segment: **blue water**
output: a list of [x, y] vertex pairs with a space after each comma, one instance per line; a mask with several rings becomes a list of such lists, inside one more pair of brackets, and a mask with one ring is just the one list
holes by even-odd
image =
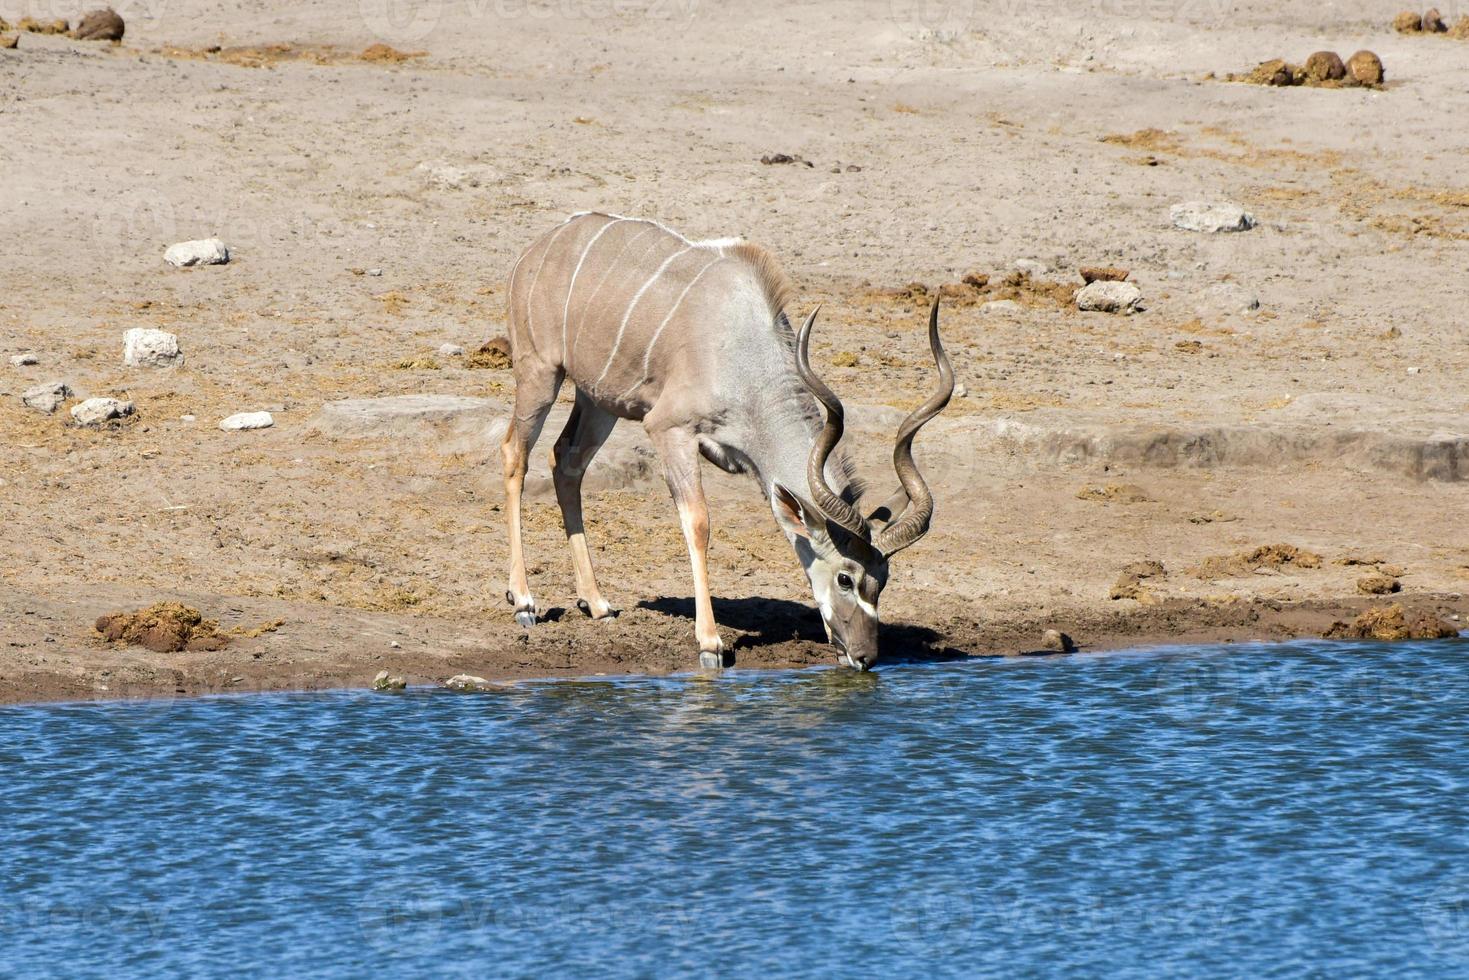
[[510, 693], [326, 693], [0, 709], [0, 974], [85, 976], [658, 975], [716, 971], [723, 976], [930, 975], [1469, 976], [1469, 641], [1384, 646], [1319, 643], [889, 667], [869, 676], [841, 670], [530, 684]]

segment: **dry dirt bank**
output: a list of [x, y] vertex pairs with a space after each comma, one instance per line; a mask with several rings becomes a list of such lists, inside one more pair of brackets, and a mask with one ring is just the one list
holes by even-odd
[[[684, 551], [661, 483], [630, 437], [595, 481], [586, 506], [607, 592], [627, 611], [616, 623], [554, 622], [523, 638], [505, 615], [497, 466], [484, 413], [350, 430], [322, 410], [339, 399], [435, 394], [503, 400], [510, 375], [434, 353], [445, 341], [472, 348], [500, 331], [502, 281], [517, 250], [565, 213], [590, 207], [659, 217], [696, 237], [741, 233], [776, 250], [799, 286], [798, 308], [826, 303], [816, 355], [834, 386], [862, 404], [858, 455], [884, 487], [882, 434], [925, 386], [919, 293], [979, 271], [999, 283], [1022, 258], [1045, 267], [1000, 310], [952, 289], [944, 324], [966, 394], [919, 443], [941, 499], [934, 534], [902, 558], [883, 607], [908, 655], [1029, 651], [1051, 625], [1092, 646], [1317, 632], [1362, 602], [1356, 583], [1372, 569], [1396, 565], [1404, 603], [1452, 615], [1468, 588], [1469, 328], [1463, 303], [1469, 201], [1469, 44], [1392, 34], [1390, 5], [1343, 22], [1320, 5], [1055, 9], [1017, 20], [1000, 4], [955, 4], [934, 24], [898, 4], [701, 4], [649, 9], [428, 4], [429, 19], [394, 24], [355, 1], [229, 6], [179, 1], [132, 17], [120, 47], [29, 34], [0, 60], [0, 349], [40, 361], [0, 372], [0, 699], [359, 683], [385, 667], [421, 679], [675, 669], [691, 662]], [[750, 487], [715, 475], [714, 583], [743, 665], [826, 661], [794, 561]], [[97, 614], [182, 597], [228, 627], [283, 626], [213, 654], [164, 654], [103, 646], [89, 631]], [[1265, 88], [1204, 79], [1321, 48], [1377, 50], [1390, 78], [1382, 91]], [[50, 380], [137, 404], [131, 423], [93, 432], [21, 406], [20, 393]], [[570, 570], [554, 507], [542, 492], [531, 505], [532, 584], [549, 605], [569, 606]], [[1085, 265], [1123, 265], [1144, 293], [1143, 314], [1078, 313], [1063, 299]], [[1259, 218], [1251, 232], [1209, 236], [1172, 227], [1169, 206], [1192, 199], [1235, 201]], [[178, 333], [187, 364], [157, 372], [122, 367], [121, 332], [140, 325]], [[228, 266], [172, 271], [160, 259], [168, 243], [215, 234], [235, 253]], [[1210, 562], [1278, 543], [1320, 556], [1312, 565]], [[1139, 598], [1109, 598], [1125, 565], [1160, 561]], [[245, 410], [272, 410], [274, 429], [221, 433], [218, 419]], [[422, 57], [365, 61], [355, 55], [379, 41]], [[816, 165], [761, 165], [779, 151]]]

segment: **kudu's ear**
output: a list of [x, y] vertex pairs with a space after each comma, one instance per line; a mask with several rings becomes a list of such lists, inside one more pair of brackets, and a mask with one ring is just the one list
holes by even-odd
[[814, 516], [812, 505], [805, 503], [795, 494], [778, 482], [773, 484], [771, 499], [773, 511], [778, 522], [783, 529], [801, 538], [811, 539], [811, 524], [807, 519], [807, 514]]

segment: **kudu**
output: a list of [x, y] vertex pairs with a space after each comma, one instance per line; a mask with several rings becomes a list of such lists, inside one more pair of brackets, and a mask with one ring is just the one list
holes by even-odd
[[783, 311], [792, 289], [770, 253], [737, 239], [692, 242], [654, 222], [583, 212], [550, 230], [522, 253], [511, 272], [508, 296], [509, 333], [516, 380], [515, 407], [502, 444], [510, 547], [509, 601], [521, 626], [536, 622], [536, 606], [527, 579], [521, 534], [521, 497], [529, 454], [566, 377], [577, 387], [574, 408], [551, 454], [553, 482], [572, 555], [580, 608], [595, 619], [616, 614], [598, 587], [583, 525], [581, 487], [584, 471], [620, 419], [640, 420], [656, 449], [681, 522], [692, 565], [698, 646], [702, 666], [725, 666], [723, 646], [713, 617], [706, 559], [711, 527], [699, 469], [699, 455], [730, 473], [754, 473], [806, 573], [830, 640], [848, 665], [868, 670], [878, 658], [878, 599], [887, 580], [889, 558], [928, 532], [934, 501], [911, 455], [915, 433], [946, 406], [955, 385], [951, 365], [939, 339], [937, 300], [930, 311], [928, 337], [940, 380], [935, 393], [899, 426], [893, 458], [901, 490], [865, 519], [857, 508], [860, 492], [845, 456], [834, 453], [844, 430], [843, 404], [809, 367], [809, 343], [815, 310], [794, 337]]

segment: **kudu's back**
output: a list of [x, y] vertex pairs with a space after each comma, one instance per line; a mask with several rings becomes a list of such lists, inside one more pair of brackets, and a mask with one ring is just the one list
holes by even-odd
[[761, 372], [783, 366], [784, 352], [771, 327], [790, 290], [774, 260], [760, 248], [732, 240], [693, 242], [653, 222], [598, 213], [579, 214], [546, 233], [524, 252], [511, 272], [508, 301], [509, 333], [518, 379], [536, 371], [561, 370], [592, 401], [621, 417], [642, 419], [669, 385], [684, 386], [705, 396], [729, 382], [729, 365], [742, 367], [738, 374], [757, 377]]

